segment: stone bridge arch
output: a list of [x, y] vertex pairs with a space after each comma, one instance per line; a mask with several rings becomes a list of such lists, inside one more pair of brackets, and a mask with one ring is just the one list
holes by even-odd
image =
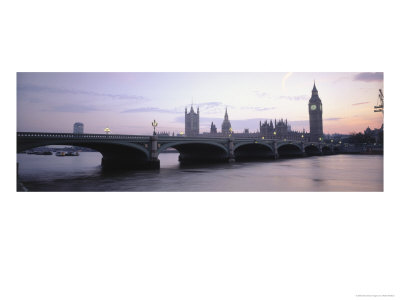
[[311, 156], [320, 155], [322, 154], [317, 144], [307, 144], [309, 145], [305, 146], [305, 152], [307, 156]]
[[229, 153], [228, 148], [224, 144], [210, 141], [204, 141], [196, 140], [198, 141], [191, 140], [193, 141], [182, 141], [172, 142], [161, 144], [159, 149], [157, 151], [157, 155], [168, 148], [174, 148], [180, 153], [179, 157], [179, 161], [184, 162], [218, 162], [227, 161], [229, 158]]
[[299, 157], [303, 156], [303, 152], [301, 146], [296, 143], [288, 142], [278, 143], [277, 148], [279, 157]]
[[234, 154], [235, 160], [240, 161], [258, 160], [263, 159], [269, 159], [274, 158], [274, 148], [270, 144], [259, 142], [250, 141], [248, 142], [241, 142], [234, 145]]

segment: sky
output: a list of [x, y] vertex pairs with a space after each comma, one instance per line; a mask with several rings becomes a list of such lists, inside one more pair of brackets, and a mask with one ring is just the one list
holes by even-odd
[[232, 73], [170, 73], [166, 72], [160, 73], [39, 73], [17, 73], [17, 131], [54, 132], [72, 132], [74, 122], [84, 122], [84, 133], [104, 133], [104, 128], [109, 127], [114, 134], [151, 134], [153, 129], [151, 124], [154, 119], [158, 122], [157, 131], [173, 133], [184, 132], [184, 110], [193, 104], [194, 109], [200, 108], [200, 132], [209, 132], [212, 121], [220, 132], [226, 108], [234, 132], [243, 132], [245, 128], [253, 132], [259, 130], [259, 121], [279, 119], [287, 119], [293, 130], [309, 130], [308, 105], [314, 80], [323, 104], [323, 126], [325, 134], [361, 132], [367, 128], [379, 128], [383, 122], [383, 114], [373, 112], [373, 106], [377, 104], [379, 89], [383, 89], [383, 72], [366, 72], [360, 73], [316, 72]]

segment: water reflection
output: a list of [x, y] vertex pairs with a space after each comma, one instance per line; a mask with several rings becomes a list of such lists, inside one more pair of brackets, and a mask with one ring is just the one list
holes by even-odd
[[342, 155], [289, 159], [283, 159], [275, 161], [249, 162], [238, 162], [230, 164], [182, 165], [178, 162], [178, 153], [172, 153], [160, 154], [161, 170], [119, 171], [104, 171], [101, 167], [101, 154], [88, 152], [75, 157], [37, 156], [22, 154], [18, 154], [19, 170], [20, 178], [30, 191], [383, 191], [383, 156]]

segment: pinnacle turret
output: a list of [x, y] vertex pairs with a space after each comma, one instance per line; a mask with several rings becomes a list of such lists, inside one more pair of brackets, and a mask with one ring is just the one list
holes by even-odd
[[226, 108], [224, 120], [222, 124], [222, 130], [221, 130], [223, 135], [225, 136], [229, 136], [227, 135], [231, 134], [231, 124], [229, 120], [227, 110], [227, 106]]
[[318, 93], [318, 91], [315, 84], [315, 79], [314, 81], [314, 85], [312, 90], [313, 94], [316, 93]]

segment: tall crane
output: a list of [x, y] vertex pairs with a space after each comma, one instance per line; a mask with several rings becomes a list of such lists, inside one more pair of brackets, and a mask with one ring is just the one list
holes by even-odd
[[374, 106], [374, 112], [380, 112], [384, 113], [384, 97], [383, 93], [381, 89], [379, 89], [379, 100], [377, 100], [377, 104], [378, 105]]

